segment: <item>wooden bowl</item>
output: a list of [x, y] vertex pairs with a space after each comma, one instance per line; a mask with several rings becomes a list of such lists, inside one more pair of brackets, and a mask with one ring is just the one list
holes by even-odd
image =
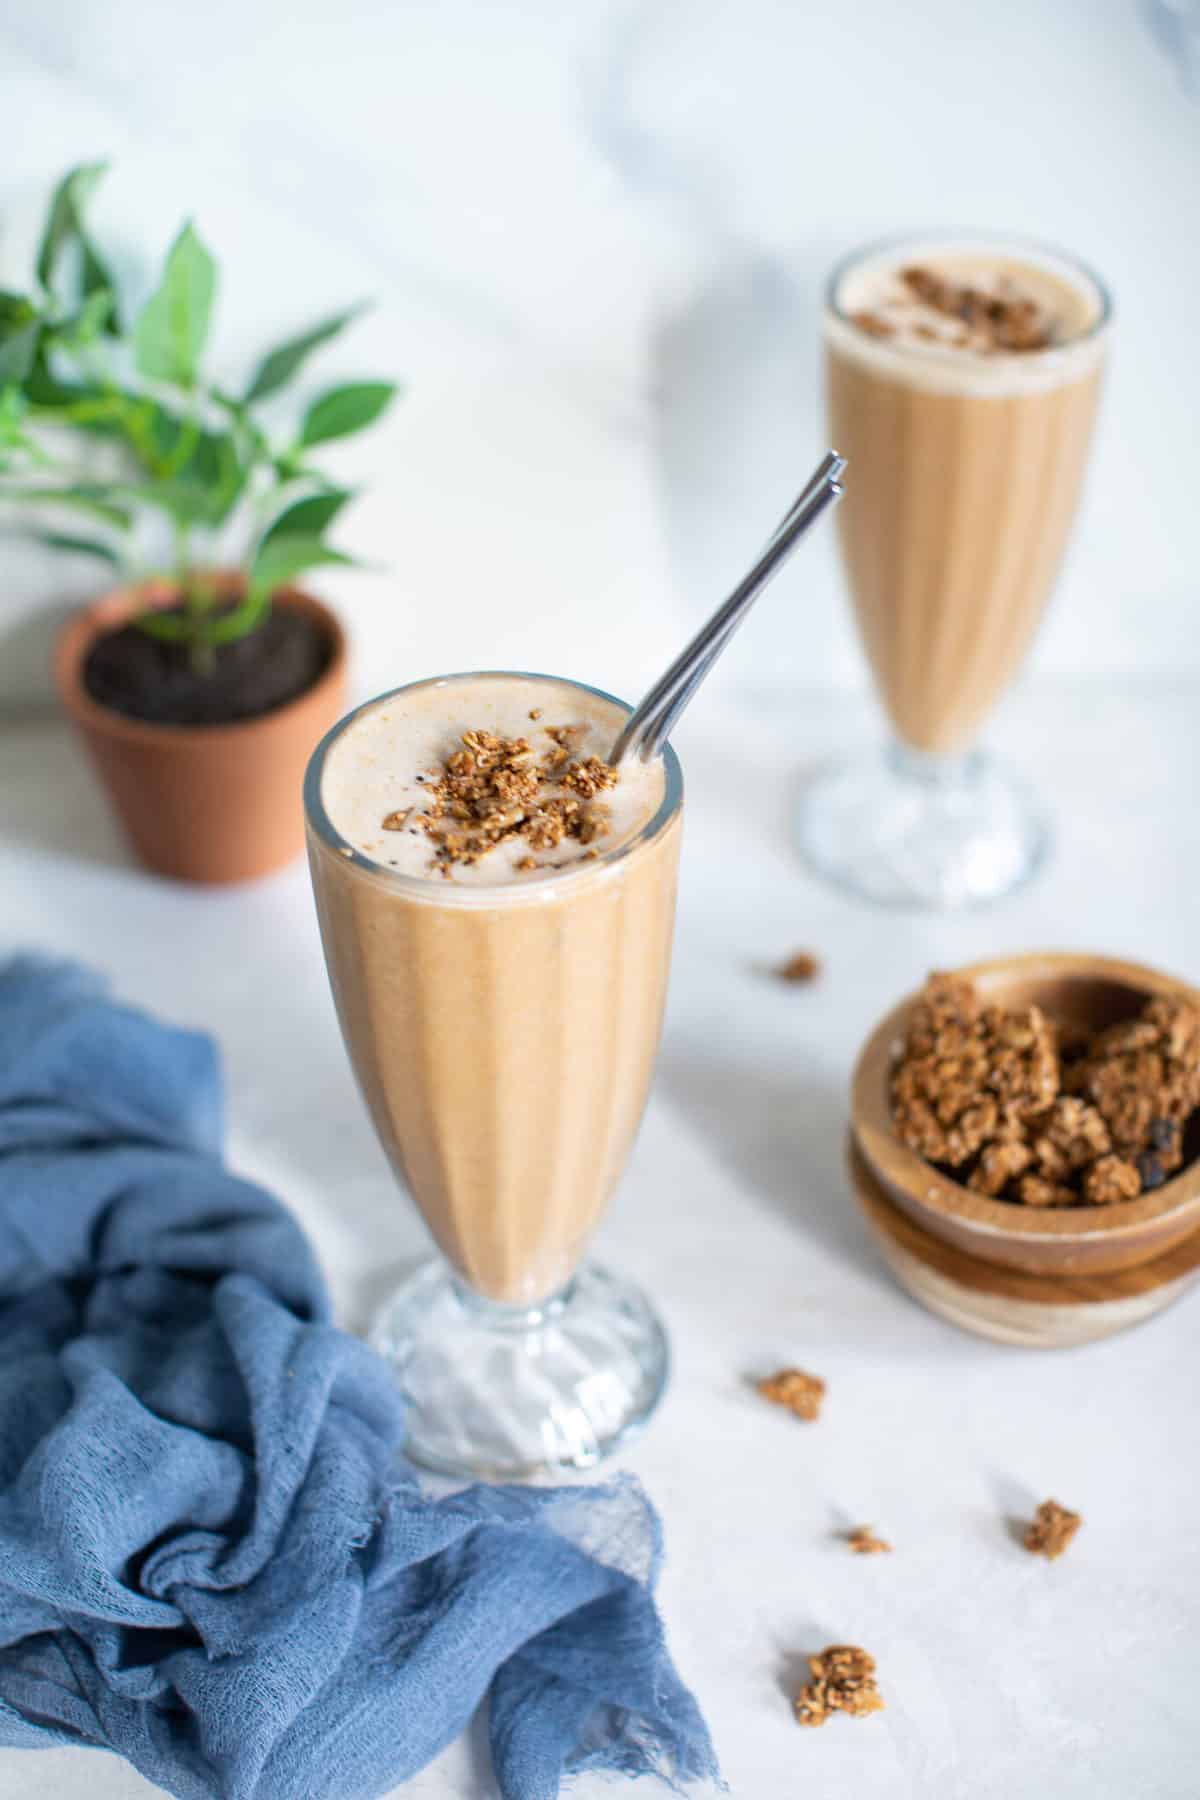
[[[1171, 1180], [1133, 1200], [1104, 1207], [1037, 1209], [983, 1196], [937, 1171], [901, 1141], [891, 1119], [890, 1081], [918, 995], [908, 997], [882, 1020], [863, 1048], [852, 1077], [851, 1122], [853, 1141], [887, 1200], [931, 1236], [986, 1264], [1034, 1275], [1090, 1275], [1136, 1268], [1164, 1255], [1200, 1229], [1200, 1159], [1193, 1160]], [[1200, 1005], [1200, 996], [1189, 986], [1149, 967], [1086, 953], [1033, 953], [981, 962], [958, 970], [986, 1001], [1019, 1008], [1036, 1003], [1051, 1017], [1092, 1030], [1133, 1016], [1150, 995], [1178, 996]], [[1194, 1124], [1183, 1148], [1195, 1159]]]
[[1042, 1275], [1020, 1272], [969, 1256], [923, 1229], [890, 1202], [866, 1165], [851, 1136], [847, 1159], [852, 1190], [882, 1255], [898, 1282], [925, 1308], [959, 1328], [997, 1342], [1040, 1348], [1064, 1348], [1091, 1342], [1142, 1323], [1173, 1302], [1200, 1278], [1200, 1230], [1157, 1257], [1133, 1268], [1103, 1273]]

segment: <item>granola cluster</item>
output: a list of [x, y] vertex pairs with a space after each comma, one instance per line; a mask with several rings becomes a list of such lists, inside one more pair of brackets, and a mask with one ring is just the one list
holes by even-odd
[[819, 958], [813, 953], [808, 951], [798, 951], [776, 968], [775, 973], [781, 981], [794, 984], [802, 984], [812, 982], [819, 975], [821, 966]]
[[818, 1420], [827, 1385], [821, 1378], [794, 1368], [784, 1368], [757, 1383], [757, 1390], [763, 1398], [790, 1411], [797, 1417], [807, 1422]]
[[832, 1713], [839, 1711], [855, 1716], [865, 1716], [882, 1709], [885, 1704], [875, 1681], [875, 1661], [866, 1651], [856, 1646], [838, 1645], [828, 1647], [821, 1653], [808, 1658], [812, 1680], [803, 1686], [795, 1702], [796, 1717], [803, 1726], [821, 1726]]
[[1200, 1105], [1200, 1010], [1179, 999], [1160, 997], [1148, 1001], [1137, 1018], [1113, 1025], [1097, 1035], [1079, 1058], [1064, 1070], [1064, 1088], [1093, 1107], [1106, 1124], [1114, 1157], [1136, 1172], [1140, 1190], [1154, 1189], [1183, 1163], [1183, 1128], [1190, 1114]]
[[912, 1149], [982, 1194], [1038, 1207], [1114, 1204], [1156, 1187], [1183, 1163], [1183, 1125], [1200, 1102], [1200, 1010], [1181, 999], [1161, 997], [1148, 1001], [1138, 1016], [1083, 1039], [1072, 1038], [1035, 1008], [1013, 1009], [981, 1004], [970, 982], [937, 973], [928, 980], [913, 1015], [906, 1046], [892, 1077], [892, 1112], [900, 1136]]
[[846, 1534], [846, 1541], [849, 1548], [854, 1554], [867, 1555], [890, 1553], [893, 1548], [892, 1544], [875, 1534], [870, 1527], [863, 1525]]
[[[901, 269], [900, 277], [911, 298], [954, 325], [952, 333], [937, 330], [931, 325], [917, 325], [914, 335], [983, 353], [1008, 352], [1024, 353], [1043, 350], [1055, 342], [1054, 321], [1030, 298], [1003, 291], [990, 291], [954, 281], [927, 267], [916, 265]], [[891, 337], [899, 326], [880, 312], [864, 311], [852, 316], [858, 328], [875, 337]]]
[[[484, 729], [469, 730], [426, 787], [428, 804], [415, 821], [433, 842], [433, 862], [448, 877], [454, 866], [475, 863], [505, 840], [522, 839], [530, 853], [555, 849], [566, 839], [579, 842], [587, 859], [598, 853], [588, 847], [609, 828], [609, 809], [598, 797], [619, 782], [618, 770], [594, 755], [580, 760], [576, 751], [583, 727], [551, 726], [543, 729], [550, 746], [538, 753], [526, 737], [504, 738]], [[394, 812], [381, 821], [385, 830], [400, 830], [407, 824], [411, 812]], [[536, 856], [528, 853], [516, 864], [519, 869], [537, 868]]]
[[1023, 1539], [1025, 1550], [1054, 1560], [1067, 1549], [1083, 1521], [1081, 1515], [1064, 1507], [1052, 1498], [1039, 1505]]

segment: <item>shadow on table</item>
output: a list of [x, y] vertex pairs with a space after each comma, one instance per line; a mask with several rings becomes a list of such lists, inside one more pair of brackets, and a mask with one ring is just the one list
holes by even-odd
[[495, 1800], [497, 1788], [490, 1746], [488, 1705], [485, 1701], [477, 1710], [462, 1739], [469, 1766], [466, 1776], [466, 1785], [462, 1789], [463, 1800]]
[[1025, 1482], [998, 1468], [991, 1468], [986, 1471], [986, 1479], [996, 1504], [996, 1508], [1003, 1519], [1005, 1531], [1011, 1542], [1024, 1549], [1025, 1537], [1040, 1498]]
[[812, 1678], [809, 1658], [820, 1653], [838, 1639], [829, 1626], [807, 1619], [799, 1619], [791, 1631], [786, 1646], [776, 1641], [773, 1672], [776, 1688], [793, 1709], [800, 1691]]
[[657, 1090], [683, 1114], [690, 1128], [701, 1137], [719, 1161], [736, 1173], [759, 1201], [848, 1264], [884, 1279], [848, 1189], [843, 1163], [845, 1095], [831, 1083], [771, 1065], [755, 1065], [706, 1053], [665, 1048], [658, 1067]]

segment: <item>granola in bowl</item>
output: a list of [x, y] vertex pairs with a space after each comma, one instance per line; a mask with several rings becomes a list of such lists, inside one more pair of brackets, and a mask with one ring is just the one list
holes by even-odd
[[1009, 1007], [983, 1001], [969, 979], [934, 973], [917, 999], [890, 1083], [891, 1116], [900, 1139], [926, 1161], [981, 1195], [1033, 1208], [1105, 1207], [1136, 1198], [1162, 1184], [1184, 1161], [1184, 1130], [1200, 1103], [1200, 1008], [1181, 996], [1148, 997], [1136, 1015], [1089, 1034], [1069, 1028], [1036, 1005]]

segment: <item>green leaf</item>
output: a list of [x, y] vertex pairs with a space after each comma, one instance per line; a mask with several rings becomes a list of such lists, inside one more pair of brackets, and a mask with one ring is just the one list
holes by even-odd
[[286, 450], [279, 454], [270, 456], [269, 460], [273, 472], [280, 485], [293, 485], [303, 482], [309, 482], [319, 485], [323, 484], [325, 478], [317, 468], [305, 464], [298, 450]]
[[190, 389], [195, 385], [199, 364], [207, 338], [216, 284], [216, 265], [189, 222], [183, 228], [169, 252], [160, 285], [146, 303], [135, 324], [133, 334], [136, 368], [145, 376]]
[[121, 557], [114, 547], [98, 540], [63, 533], [35, 531], [26, 535], [50, 548], [67, 553], [86, 555], [101, 559], [115, 567], [121, 567]]
[[27, 397], [19, 388], [11, 385], [0, 390], [0, 470], [7, 473], [12, 468], [27, 476], [31, 465], [35, 468], [47, 465], [50, 460], [37, 441], [29, 436], [26, 430], [29, 408]]
[[315, 535], [281, 537], [272, 543], [260, 545], [250, 571], [250, 594], [252, 598], [269, 597], [278, 589], [309, 569], [324, 565], [352, 566], [353, 559], [328, 547]]
[[0, 334], [4, 334], [38, 317], [38, 309], [26, 295], [7, 290], [0, 290]]
[[71, 244], [83, 241], [83, 215], [92, 194], [107, 169], [105, 161], [75, 167], [64, 176], [54, 192], [38, 252], [36, 267], [38, 280], [45, 289], [51, 290], [62, 252]]
[[81, 291], [86, 303], [102, 293], [107, 296], [108, 304], [100, 323], [101, 327], [109, 336], [119, 339], [122, 335], [115, 280], [90, 239], [81, 230], [80, 235], [81, 257]]
[[290, 538], [303, 537], [318, 538], [322, 535], [353, 496], [350, 490], [331, 490], [300, 498], [290, 505], [273, 520], [264, 533], [259, 544], [259, 554], [269, 545]]
[[39, 454], [38, 446], [26, 435], [25, 428], [28, 408], [25, 396], [15, 385], [0, 389], [0, 472], [7, 472], [14, 462], [19, 466], [22, 458], [37, 461]]
[[396, 393], [395, 384], [383, 382], [364, 382], [343, 385], [329, 390], [315, 400], [305, 414], [299, 437], [300, 448], [349, 435], [372, 424], [388, 406]]
[[[157, 507], [179, 522], [216, 528], [224, 523], [245, 490], [249, 469], [242, 459], [234, 433], [204, 430], [154, 400], [128, 394], [119, 397], [122, 408], [118, 429], [146, 471], [143, 478], [119, 485], [122, 496], [139, 504]], [[88, 411], [87, 402], [72, 411]]]
[[4, 490], [3, 498], [30, 504], [54, 505], [87, 514], [119, 529], [128, 529], [132, 521], [129, 510], [118, 503], [114, 496], [122, 491], [119, 486], [79, 483], [64, 487], [44, 486], [26, 486]]
[[111, 291], [106, 288], [97, 288], [85, 301], [77, 313], [52, 328], [52, 341], [68, 348], [83, 348], [94, 342], [110, 321], [114, 303]]
[[223, 524], [244, 491], [247, 472], [240, 459], [236, 442], [230, 433], [204, 432], [200, 434], [189, 459], [174, 477], [183, 491], [192, 495], [199, 522], [215, 528]]
[[21, 385], [26, 381], [32, 370], [42, 331], [41, 320], [35, 317], [29, 323], [19, 326], [0, 340], [0, 386]]
[[63, 382], [50, 368], [45, 339], [39, 344], [25, 388], [27, 397], [33, 406], [45, 412], [61, 412], [68, 423], [78, 422], [70, 418], [71, 410], [87, 402], [95, 401], [102, 391], [94, 385], [75, 382]]
[[246, 390], [244, 398], [246, 405], [263, 399], [279, 390], [293, 378], [310, 354], [336, 336], [365, 310], [365, 302], [353, 307], [318, 324], [307, 332], [276, 347], [261, 360]]
[[15, 442], [21, 438], [28, 411], [28, 405], [25, 397], [17, 387], [10, 385], [0, 390], [0, 442]]

